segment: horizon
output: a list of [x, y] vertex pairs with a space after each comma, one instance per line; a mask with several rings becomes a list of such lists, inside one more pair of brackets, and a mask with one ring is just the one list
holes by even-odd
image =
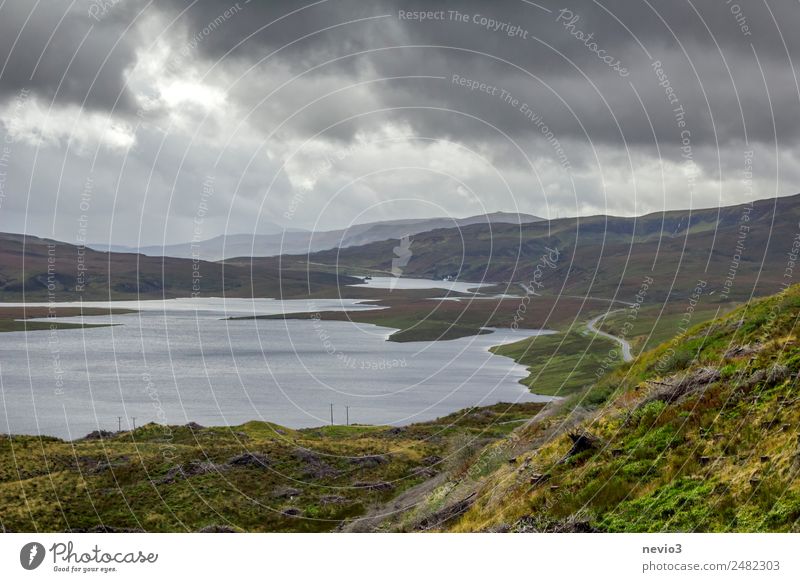
[[[297, 226], [288, 228], [292, 229], [285, 232], [310, 233], [323, 233], [345, 231], [350, 228], [369, 225], [409, 220], [422, 222], [428, 220], [463, 220], [499, 214], [525, 216], [530, 215], [540, 219], [532, 222], [553, 222], [561, 220], [572, 220], [578, 218], [607, 217], [612, 218], [642, 218], [652, 215], [679, 212], [693, 212], [742, 206], [755, 202], [800, 196], [800, 193], [778, 195], [770, 197], [758, 197], [724, 206], [710, 206], [653, 211], [634, 215], [604, 214], [591, 214], [571, 216], [561, 216], [549, 219], [529, 213], [512, 211], [496, 210], [483, 215], [471, 215], [458, 217], [444, 216], [432, 216], [417, 218], [397, 218], [358, 223], [344, 227], [315, 231]], [[282, 231], [272, 233], [257, 233], [233, 232], [216, 234], [197, 241], [185, 240], [178, 240], [171, 242], [148, 242], [134, 243], [94, 241], [83, 243], [87, 248], [102, 247], [123, 247], [129, 249], [148, 247], [170, 246], [183, 244], [208, 242], [222, 237], [243, 236], [280, 236]], [[31, 233], [3, 231], [3, 234], [55, 240], [59, 242], [81, 246], [77, 242], [58, 239], [51, 236], [38, 233]], [[274, 221], [273, 226], [286, 229], [286, 227]]]

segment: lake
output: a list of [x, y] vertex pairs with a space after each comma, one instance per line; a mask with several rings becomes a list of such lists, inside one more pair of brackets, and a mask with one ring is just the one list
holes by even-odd
[[445, 290], [454, 292], [467, 293], [479, 291], [484, 287], [491, 287], [497, 285], [494, 283], [475, 283], [455, 281], [419, 279], [413, 278], [383, 277], [374, 277], [362, 284], [350, 285], [353, 287], [369, 287], [381, 289], [430, 289]]
[[[311, 320], [225, 320], [231, 316], [375, 308], [352, 300], [324, 300], [217, 299], [95, 303], [83, 305], [139, 309], [140, 313], [86, 318], [86, 323], [114, 323], [114, 327], [0, 333], [0, 432], [53, 435], [74, 440], [96, 429], [116, 430], [121, 416], [123, 429], [153, 421], [170, 424], [234, 425], [251, 420], [267, 420], [296, 429], [329, 423], [332, 403], [335, 423], [345, 424], [348, 406], [350, 423], [402, 425], [435, 418], [466, 407], [504, 402], [547, 401], [551, 398], [530, 393], [518, 381], [526, 375], [525, 368], [506, 358], [488, 353], [488, 347], [545, 332], [500, 330], [490, 334], [441, 342], [396, 343], [384, 341], [394, 330], [366, 324]], [[78, 318], [61, 318], [65, 321], [82, 321]]]

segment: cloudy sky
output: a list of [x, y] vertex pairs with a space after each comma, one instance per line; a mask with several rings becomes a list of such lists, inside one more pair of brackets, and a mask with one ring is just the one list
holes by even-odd
[[800, 88], [794, 63], [800, 63], [800, 3], [793, 1], [582, 0], [573, 2], [390, 0], [251, 1], [177, 0], [0, 0], [0, 229], [74, 241], [85, 231], [89, 241], [131, 245], [179, 242], [227, 233], [268, 232], [274, 223], [291, 228], [332, 229], [366, 221], [407, 217], [464, 216], [501, 210], [555, 217], [597, 214], [633, 215], [669, 209], [709, 207], [800, 192]]

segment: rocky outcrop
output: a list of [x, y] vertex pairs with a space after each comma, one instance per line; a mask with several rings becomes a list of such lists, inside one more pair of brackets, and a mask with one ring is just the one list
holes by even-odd
[[421, 531], [433, 529], [441, 526], [453, 519], [463, 514], [473, 505], [477, 498], [477, 493], [473, 492], [465, 498], [442, 509], [432, 514], [418, 522], [414, 529]]
[[227, 462], [228, 467], [243, 467], [266, 468], [271, 464], [270, 459], [264, 454], [247, 452], [231, 457]]

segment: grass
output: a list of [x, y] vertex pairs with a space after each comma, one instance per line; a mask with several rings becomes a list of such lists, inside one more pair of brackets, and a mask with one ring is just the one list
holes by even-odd
[[496, 354], [512, 358], [517, 362], [528, 367], [529, 375], [520, 382], [538, 394], [561, 396], [572, 394], [585, 389], [598, 379], [598, 374], [604, 374], [617, 366], [621, 361], [617, 343], [582, 330], [577, 325], [567, 331], [551, 335], [534, 336], [514, 343], [494, 347], [490, 350]]
[[[429, 299], [432, 291], [409, 293], [398, 290], [391, 293], [375, 293], [371, 296], [381, 309], [373, 310], [334, 312], [322, 312], [318, 315], [324, 320], [349, 321], [372, 324], [399, 330], [390, 336], [388, 340], [402, 342], [447, 340], [487, 333], [484, 328], [510, 328], [514, 322], [520, 329], [553, 329], [570, 325], [575, 320], [605, 311], [608, 303], [598, 300], [585, 300], [572, 297], [540, 296], [531, 301], [521, 310], [521, 298], [473, 298], [461, 295], [457, 300], [443, 300]], [[293, 313], [284, 315], [252, 316], [232, 318], [237, 319], [309, 319], [310, 313]]]
[[[800, 310], [800, 285], [781, 294], [746, 304], [726, 316], [695, 327], [612, 372], [593, 386], [607, 396], [592, 408], [565, 406], [562, 411], [519, 433], [519, 447], [525, 449], [514, 466], [501, 465], [479, 484], [483, 493], [468, 512], [444, 529], [472, 531], [503, 526], [514, 531], [598, 531], [621, 532], [691, 531], [800, 532], [800, 395], [797, 384], [800, 362], [797, 314]], [[596, 439], [595, 447], [569, 457], [572, 442], [567, 432], [589, 434]], [[688, 379], [690, 389], [675, 399], [665, 400], [657, 394]], [[706, 384], [691, 384], [710, 368], [720, 375]], [[547, 474], [546, 484], [531, 483], [533, 474]], [[569, 419], [578, 420], [559, 430]]]
[[119, 309], [89, 308], [59, 307], [36, 307], [26, 306], [24, 307], [0, 307], [0, 332], [12, 332], [63, 329], [74, 329], [109, 326], [113, 324], [88, 324], [51, 321], [26, 321], [30, 319], [76, 317], [81, 316], [102, 316], [135, 313], [135, 310]]
[[[599, 326], [601, 330], [618, 336], [625, 336], [631, 344], [633, 355], [650, 350], [665, 342], [670, 340], [680, 333], [681, 327], [681, 320], [685, 315], [686, 303], [682, 301], [673, 301], [662, 304], [645, 306], [639, 309], [638, 314], [631, 324], [626, 327], [626, 323], [631, 321], [629, 309], [612, 313], [602, 320]], [[726, 314], [735, 308], [740, 304], [730, 302], [714, 304], [700, 304], [692, 313], [691, 324], [696, 325]]]
[[[490, 441], [504, 437], [513, 427], [503, 422], [528, 419], [541, 409], [541, 404], [502, 405], [468, 409], [431, 422], [396, 429], [380, 426], [330, 426], [297, 431], [269, 423], [253, 421], [236, 427], [203, 427], [147, 425], [134, 431], [69, 442], [53, 438], [29, 436], [0, 436], [0, 524], [4, 531], [80, 531], [104, 528], [116, 530], [193, 531], [208, 527], [248, 531], [331, 531], [364, 513], [371, 506], [387, 502], [397, 494], [441, 471], [455, 445], [466, 440]], [[237, 464], [230, 461], [245, 452], [261, 455], [266, 464]], [[175, 475], [178, 467], [183, 467], [187, 476]]]

